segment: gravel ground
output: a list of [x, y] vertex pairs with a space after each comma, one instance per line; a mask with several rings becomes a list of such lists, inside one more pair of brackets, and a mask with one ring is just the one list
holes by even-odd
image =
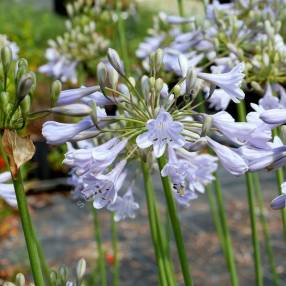
[[[51, 195], [41, 195], [28, 197], [33, 214], [33, 218], [40, 236], [40, 239], [51, 265], [55, 266], [62, 264], [73, 266], [76, 260], [83, 256], [87, 259], [90, 271], [96, 260], [97, 255], [91, 214], [87, 206], [81, 207], [67, 196], [58, 193]], [[207, 195], [201, 195], [199, 199], [193, 202], [190, 208], [180, 209], [180, 215], [191, 267], [196, 285], [229, 286], [230, 282], [222, 251], [213, 224], [208, 205]], [[122, 285], [130, 286], [157, 285], [156, 267], [149, 232], [148, 222], [143, 188], [135, 189], [135, 195], [141, 206], [139, 214], [135, 220], [124, 221], [119, 224], [120, 258], [121, 269], [120, 278]], [[222, 172], [224, 198], [235, 251], [238, 271], [241, 285], [245, 286], [254, 285], [254, 271], [252, 261], [250, 231], [244, 183], [244, 179], [234, 177]], [[282, 233], [280, 213], [268, 208], [269, 202], [275, 194], [276, 190], [273, 174], [261, 173], [261, 179], [270, 226], [272, 246], [274, 250], [277, 268], [282, 281], [286, 281], [285, 245], [282, 238]], [[27, 265], [26, 254], [20, 229], [1, 240], [0, 249], [0, 265], [2, 276], [8, 275], [17, 270], [23, 269], [23, 265]], [[99, 217], [103, 230], [104, 247], [107, 254], [111, 254], [111, 236], [110, 213], [100, 210]], [[265, 286], [272, 285], [263, 240], [263, 235], [259, 224], [259, 237], [261, 241]], [[164, 201], [159, 179], [155, 177], [156, 192], [161, 206], [162, 219], [164, 219]], [[172, 245], [172, 256], [174, 260], [179, 285], [183, 285], [174, 245]], [[16, 224], [16, 229], [20, 227]]]

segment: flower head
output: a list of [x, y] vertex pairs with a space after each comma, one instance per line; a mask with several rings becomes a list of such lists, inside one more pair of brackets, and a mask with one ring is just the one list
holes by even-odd
[[177, 148], [182, 147], [185, 143], [184, 137], [181, 134], [183, 130], [183, 126], [182, 123], [174, 121], [169, 113], [162, 108], [161, 108], [156, 118], [157, 119], [152, 119], [147, 122], [147, 126], [148, 131], [144, 133], [139, 135], [136, 139], [136, 143], [140, 148], [144, 149], [153, 145], [153, 149], [155, 157], [157, 158], [161, 157], [164, 153], [166, 149], [167, 145], [172, 148]]

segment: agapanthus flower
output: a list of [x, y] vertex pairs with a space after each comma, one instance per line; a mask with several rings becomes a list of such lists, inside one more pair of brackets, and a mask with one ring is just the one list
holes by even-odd
[[281, 195], [278, 196], [272, 200], [271, 204], [271, 208], [277, 210], [282, 209], [286, 207], [286, 182], [285, 182], [281, 184]]
[[244, 65], [245, 64], [241, 63], [236, 66], [229, 72], [220, 74], [211, 74], [199, 72], [197, 75], [200, 78], [224, 90], [231, 98], [235, 103], [239, 103], [240, 100], [244, 99], [244, 93], [240, 87], [241, 84], [244, 77], [243, 70], [244, 72]]
[[139, 147], [143, 149], [147, 148], [153, 145], [153, 149], [155, 157], [157, 158], [161, 157], [164, 153], [167, 146], [173, 148], [177, 148], [182, 147], [185, 143], [184, 137], [181, 134], [183, 130], [183, 124], [179, 122], [174, 121], [169, 113], [162, 108], [161, 108], [156, 118], [148, 121], [146, 126], [148, 131], [140, 135], [136, 138], [136, 142]]
[[15, 60], [19, 57], [18, 56], [19, 49], [18, 45], [14, 42], [9, 41], [7, 36], [2, 34], [0, 34], [0, 49], [5, 46], [8, 46], [10, 49], [12, 53], [12, 59]]
[[13, 207], [17, 207], [17, 203], [16, 196], [13, 184], [7, 183], [11, 180], [11, 176], [10, 172], [5, 172], [1, 174], [0, 175], [0, 198], [7, 202], [7, 203]]
[[95, 175], [91, 172], [87, 174], [87, 175], [83, 177], [83, 189], [81, 192], [83, 196], [87, 199], [92, 199], [94, 208], [100, 209], [112, 203], [114, 203], [117, 197], [117, 194], [120, 189], [127, 174], [123, 171], [126, 164], [126, 160], [122, 160], [116, 165], [113, 170], [106, 174], [101, 174]]
[[117, 196], [116, 201], [111, 204], [109, 204], [107, 208], [111, 211], [115, 213], [114, 217], [115, 221], [119, 221], [123, 220], [127, 218], [135, 218], [136, 212], [139, 208], [139, 203], [135, 202], [133, 194], [132, 187], [129, 187], [126, 193], [121, 197], [122, 196]]

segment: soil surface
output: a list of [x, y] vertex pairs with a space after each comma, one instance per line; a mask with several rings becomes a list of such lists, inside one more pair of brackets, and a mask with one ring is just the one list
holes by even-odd
[[[88, 262], [88, 270], [92, 271], [93, 266], [96, 262], [97, 253], [91, 212], [88, 206], [72, 200], [69, 195], [62, 195], [60, 188], [57, 193], [29, 196], [29, 202], [34, 222], [49, 263], [54, 267], [63, 264], [74, 267], [77, 260], [82, 257], [86, 258]], [[231, 285], [223, 254], [210, 213], [207, 194], [203, 194], [188, 208], [180, 208], [179, 211], [189, 259], [195, 283], [200, 286], [227, 286]], [[121, 285], [128, 286], [135, 286], [157, 285], [156, 265], [150, 237], [143, 185], [142, 179], [138, 176], [138, 182], [134, 192], [136, 199], [140, 204], [140, 210], [135, 220], [127, 220], [119, 223], [118, 230], [120, 253], [120, 277]], [[245, 188], [244, 177], [236, 178], [221, 171], [222, 185], [226, 210], [236, 257], [237, 268], [241, 286], [255, 285], [254, 272], [252, 257], [250, 221], [249, 223], [247, 198]], [[277, 192], [274, 173], [261, 173], [260, 175], [269, 226], [276, 265], [281, 281], [286, 281], [286, 256], [285, 243], [282, 236], [282, 227], [280, 213], [269, 208], [270, 202]], [[0, 239], [0, 274], [3, 279], [17, 271], [27, 269], [28, 262], [22, 234], [16, 215], [8, 225], [14, 229]], [[111, 214], [105, 210], [99, 212], [99, 218], [102, 229], [104, 246], [107, 256], [112, 255], [111, 244]], [[264, 286], [272, 285], [270, 272], [266, 254], [263, 234], [261, 224], [258, 223], [259, 234], [264, 271]], [[165, 223], [165, 203], [159, 179], [155, 177], [156, 192], [160, 206], [162, 223]], [[174, 260], [177, 276], [178, 286], [183, 284], [174, 243], [172, 238], [172, 256]], [[111, 266], [107, 263], [109, 278], [111, 277]]]

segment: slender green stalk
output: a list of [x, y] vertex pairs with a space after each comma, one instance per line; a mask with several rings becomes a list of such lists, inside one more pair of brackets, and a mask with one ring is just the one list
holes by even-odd
[[[247, 194], [249, 210], [250, 219], [251, 227], [252, 232], [251, 233], [252, 238], [253, 254], [254, 262], [255, 266], [256, 284], [258, 286], [264, 285], [263, 284], [263, 273], [261, 263], [261, 259], [259, 242], [257, 230], [257, 223], [255, 209], [255, 200], [254, 193], [253, 178], [253, 174], [249, 173], [246, 173], [245, 175], [247, 187]], [[244, 102], [242, 101], [237, 105], [238, 111], [238, 116], [240, 121], [245, 121], [246, 116], [246, 112]]]
[[130, 64], [128, 54], [128, 48], [126, 43], [126, 39], [125, 28], [123, 20], [121, 16], [121, 2], [120, 0], [116, 0], [117, 17], [118, 17], [117, 21], [117, 25], [119, 38], [121, 54], [124, 64], [125, 64], [126, 74], [129, 75], [130, 71]]
[[181, 17], [184, 17], [184, 13], [183, 0], [177, 0], [177, 3], [179, 14]]
[[266, 216], [265, 213], [263, 194], [261, 190], [258, 173], [253, 175], [254, 181], [254, 187], [255, 193], [258, 203], [260, 215], [260, 219], [263, 231], [265, 243], [266, 245], [266, 252], [268, 259], [271, 271], [272, 278], [273, 284], [274, 286], [278, 286], [280, 285], [278, 276], [275, 265], [275, 260], [270, 240], [270, 234]]
[[97, 211], [96, 209], [92, 207], [93, 213], [93, 218], [95, 230], [95, 235], [97, 246], [98, 253], [99, 257], [98, 256], [99, 266], [100, 276], [101, 286], [107, 286], [106, 264], [105, 259], [104, 250], [102, 244], [101, 234], [100, 225], [98, 220]]
[[[281, 185], [284, 181], [284, 172], [283, 168], [279, 168], [276, 172], [276, 179], [279, 196], [280, 195], [282, 194]], [[283, 234], [285, 241], [286, 239], [286, 209], [284, 208], [282, 209], [281, 210], [281, 216], [283, 227]], [[278, 136], [278, 131], [279, 130], [275, 129], [273, 131], [273, 136]]]
[[40, 261], [43, 273], [45, 278], [48, 283], [49, 286], [52, 286], [52, 282], [50, 276], [50, 271], [45, 255], [42, 247], [37, 237], [37, 235], [35, 229], [32, 224], [32, 229], [31, 229], [36, 245], [38, 253], [38, 254]]
[[257, 223], [255, 209], [255, 202], [254, 193], [253, 178], [252, 174], [248, 173], [246, 173], [247, 191], [247, 195], [249, 208], [250, 220], [252, 232], [252, 244], [254, 253], [253, 254], [254, 259], [255, 267], [256, 285], [259, 286], [263, 285], [263, 273], [261, 265], [261, 261], [260, 250], [258, 234], [257, 229]]
[[40, 259], [38, 253], [37, 244], [34, 238], [31, 219], [28, 208], [27, 200], [25, 194], [21, 175], [21, 171], [19, 170], [16, 176], [12, 179], [16, 195], [18, 207], [25, 239], [29, 257], [31, 268], [33, 275], [34, 281], [36, 286], [43, 286], [45, 285], [43, 276], [42, 271]]
[[233, 251], [231, 239], [226, 217], [226, 212], [224, 208], [223, 196], [222, 193], [220, 181], [217, 175], [216, 177], [215, 186], [215, 190], [218, 207], [219, 214], [222, 228], [224, 243], [224, 248], [225, 254], [227, 261], [227, 265], [229, 269], [231, 280], [231, 285], [234, 286], [240, 285], [239, 284], [236, 267], [235, 264], [235, 259]]
[[166, 274], [162, 259], [162, 257], [159, 242], [157, 231], [156, 221], [155, 210], [153, 206], [152, 196], [153, 188], [152, 180], [151, 176], [149, 172], [149, 167], [148, 163], [143, 160], [142, 158], [142, 162], [141, 162], [144, 180], [146, 199], [147, 203], [148, 215], [149, 223], [155, 254], [156, 261], [159, 269], [159, 278], [160, 284], [161, 286], [168, 285], [167, 282]]
[[222, 248], [225, 254], [225, 247], [223, 234], [222, 225], [218, 211], [216, 200], [213, 191], [210, 187], [209, 184], [206, 188], [210, 209], [211, 215], [217, 232], [219, 240], [221, 244]]
[[[192, 277], [190, 272], [186, 249], [185, 246], [179, 219], [177, 213], [176, 207], [172, 192], [170, 181], [168, 177], [162, 177], [161, 175], [161, 179], [166, 199], [170, 218], [173, 230], [180, 262], [183, 275], [185, 284], [187, 286], [193, 285]], [[160, 173], [166, 163], [166, 159], [165, 154], [158, 159], [158, 163], [160, 171]]]
[[114, 218], [114, 212], [112, 215], [112, 244], [114, 261], [113, 270], [113, 284], [114, 286], [118, 286], [119, 284], [119, 263], [118, 254], [117, 235], [117, 224]]

